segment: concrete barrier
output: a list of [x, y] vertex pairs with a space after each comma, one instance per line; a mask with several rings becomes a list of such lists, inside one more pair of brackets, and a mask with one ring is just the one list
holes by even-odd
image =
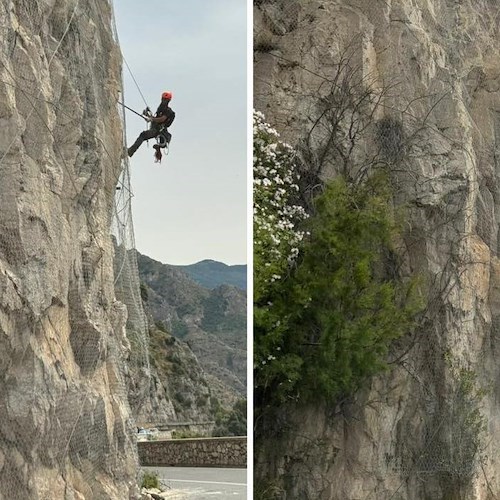
[[247, 459], [247, 437], [221, 437], [219, 438], [196, 438], [137, 442], [140, 465], [145, 466], [208, 467], [246, 467]]

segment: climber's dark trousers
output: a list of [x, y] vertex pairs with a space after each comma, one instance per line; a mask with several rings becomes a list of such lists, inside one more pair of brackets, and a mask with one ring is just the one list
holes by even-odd
[[135, 142], [132, 146], [128, 148], [128, 156], [131, 157], [146, 139], [147, 140], [154, 138], [159, 134], [159, 130], [154, 128], [152, 128], [152, 129], [141, 132], [141, 133]]

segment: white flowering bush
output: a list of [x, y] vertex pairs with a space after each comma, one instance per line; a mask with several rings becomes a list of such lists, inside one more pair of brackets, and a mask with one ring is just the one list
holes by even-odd
[[298, 184], [299, 176], [294, 169], [294, 151], [290, 146], [280, 140], [277, 132], [266, 123], [262, 113], [254, 111], [254, 151], [253, 155], [254, 171], [254, 265], [258, 271], [254, 278], [254, 285], [259, 295], [264, 295], [274, 282], [283, 278], [299, 253], [299, 245], [305, 233], [298, 228], [298, 224], [307, 217], [303, 207], [291, 202], [299, 190]]
[[[294, 151], [290, 146], [280, 140], [279, 135], [266, 121], [262, 113], [254, 111], [254, 126], [253, 130], [254, 144], [253, 160], [254, 170], [254, 309], [255, 341], [255, 387], [266, 387], [269, 381], [279, 378], [285, 381], [282, 385], [295, 384], [294, 375], [301, 363], [299, 358], [289, 355], [282, 349], [283, 335], [286, 330], [287, 320], [274, 304], [274, 297], [279, 296], [281, 286], [298, 256], [300, 246], [305, 234], [300, 228], [300, 223], [308, 216], [303, 208], [294, 202], [299, 190], [298, 182], [299, 176], [295, 170]], [[286, 373], [285, 377], [278, 375]]]

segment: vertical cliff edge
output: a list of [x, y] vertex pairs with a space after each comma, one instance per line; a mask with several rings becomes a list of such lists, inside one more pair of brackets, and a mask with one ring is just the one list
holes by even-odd
[[286, 408], [279, 427], [268, 429], [256, 446], [256, 477], [269, 498], [302, 498], [350, 500], [425, 499], [492, 499], [500, 496], [500, 268], [498, 235], [500, 207], [500, 13], [498, 2], [487, 0], [330, 0], [255, 1], [255, 106], [291, 145], [296, 147], [313, 186], [344, 172], [347, 164], [360, 169], [353, 176], [376, 164], [390, 171], [396, 205], [404, 208], [406, 220], [398, 273], [421, 277], [427, 305], [415, 334], [394, 344], [390, 357], [391, 370], [372, 379], [365, 389], [339, 407], [323, 402], [316, 405]]
[[113, 262], [114, 250], [110, 234], [117, 182], [120, 174], [123, 148], [122, 125], [116, 104], [121, 88], [121, 55], [113, 33], [112, 2], [97, 0], [0, 0], [0, 380], [0, 499], [114, 499], [135, 498], [137, 464], [133, 423], [127, 396], [124, 365], [130, 346], [125, 333], [127, 310], [115, 297]]

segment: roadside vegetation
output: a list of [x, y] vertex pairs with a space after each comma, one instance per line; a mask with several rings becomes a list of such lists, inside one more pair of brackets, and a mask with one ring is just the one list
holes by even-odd
[[161, 487], [159, 478], [157, 473], [147, 471], [143, 473], [141, 483], [141, 488], [145, 488], [150, 489], [154, 488], [159, 489]]
[[215, 436], [247, 436], [247, 398], [241, 398], [236, 401], [230, 411], [225, 411], [220, 407], [218, 412], [216, 414], [216, 425], [212, 435]]

